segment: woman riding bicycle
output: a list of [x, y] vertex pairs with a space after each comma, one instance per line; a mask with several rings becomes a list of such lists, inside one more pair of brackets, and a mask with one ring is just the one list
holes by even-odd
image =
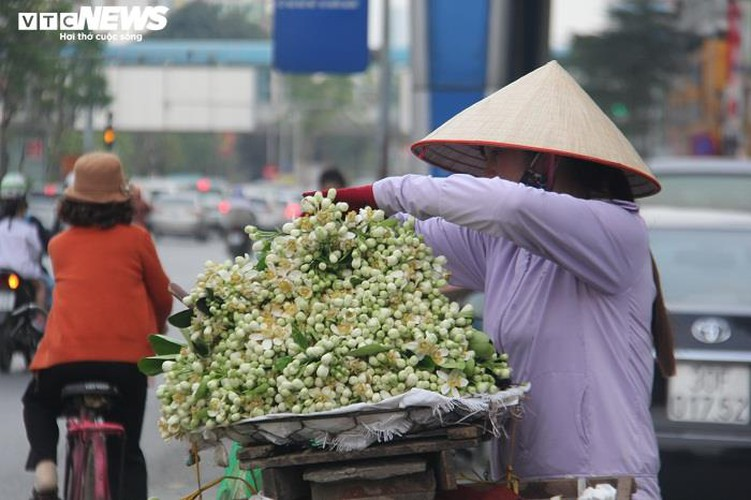
[[[31, 448], [26, 467], [36, 472], [32, 499], [57, 499], [57, 445], [59, 431], [56, 419], [62, 410], [60, 392], [66, 384], [97, 379], [118, 387], [120, 398], [106, 419], [123, 424], [126, 436], [124, 477], [119, 479], [117, 466], [110, 469], [111, 484], [122, 484], [123, 498], [130, 500], [147, 500], [147, 471], [140, 443], [147, 391], [147, 379], [137, 368], [138, 359], [152, 354], [147, 338], [149, 334], [164, 330], [172, 305], [168, 279], [162, 267], [153, 242], [146, 230], [131, 223], [133, 212], [128, 188], [119, 158], [112, 153], [95, 152], [81, 156], [74, 165], [75, 182], [65, 190], [58, 216], [71, 227], [51, 240], [49, 250], [56, 281], [53, 304], [45, 333], [31, 366], [34, 376], [23, 397], [25, 428]], [[111, 453], [111, 463], [117, 463], [117, 454]]]

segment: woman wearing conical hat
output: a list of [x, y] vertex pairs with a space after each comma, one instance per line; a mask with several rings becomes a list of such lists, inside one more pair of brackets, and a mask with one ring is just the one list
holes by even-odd
[[[385, 178], [371, 185], [338, 190], [336, 199], [350, 203], [350, 208], [375, 205], [390, 214], [407, 213], [417, 217], [416, 229], [436, 253], [447, 258], [452, 284], [485, 293], [484, 324], [497, 349], [508, 352], [514, 380], [532, 383], [514, 443], [513, 466], [522, 479], [560, 478], [566, 476], [633, 476], [637, 483], [636, 499], [660, 499], [658, 482], [659, 456], [649, 409], [656, 349], [659, 366], [666, 376], [674, 373], [672, 338], [650, 252], [647, 230], [633, 198], [658, 193], [660, 185], [628, 141], [566, 71], [552, 61], [470, 107], [412, 146], [412, 151], [423, 160], [457, 173], [442, 179], [416, 175]], [[493, 461], [496, 474], [503, 470], [502, 458], [508, 453], [497, 448]]]

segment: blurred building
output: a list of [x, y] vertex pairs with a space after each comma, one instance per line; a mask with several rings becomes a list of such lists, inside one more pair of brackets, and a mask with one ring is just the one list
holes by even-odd
[[[365, 73], [348, 76], [354, 87], [356, 108], [335, 110], [339, 119], [324, 130], [304, 130], [305, 116], [319, 112], [326, 102], [302, 103], [291, 98], [286, 76], [272, 69], [272, 40], [159, 40], [146, 38], [133, 43], [117, 42], [108, 44], [104, 55], [108, 84], [113, 100], [109, 108], [97, 111], [92, 118], [81, 116], [76, 127], [91, 139], [110, 122], [117, 132], [152, 135], [164, 133], [205, 133], [222, 135], [220, 155], [232, 156], [232, 147], [243, 142], [266, 155], [263, 164], [252, 165], [257, 173], [269, 165], [284, 173], [310, 172], [313, 180], [317, 165], [333, 161], [327, 148], [353, 153], [339, 166], [351, 171], [349, 179], [377, 175], [373, 167], [381, 150], [374, 144], [381, 129], [380, 82], [381, 58], [379, 30], [368, 29], [372, 61]], [[550, 0], [519, 1], [481, 0], [489, 15], [479, 15], [461, 4], [415, 0], [392, 0], [390, 4], [392, 34], [389, 45], [390, 85], [387, 153], [391, 175], [428, 168], [409, 153], [408, 144], [440, 124], [442, 120], [545, 61]], [[431, 69], [436, 69], [434, 48], [428, 44], [431, 35], [452, 58], [441, 63], [443, 68], [453, 70], [455, 78], [465, 78], [464, 64], [471, 59], [479, 75], [462, 102], [449, 99], [464, 90]], [[200, 0], [229, 8], [242, 7], [242, 14], [261, 26], [272, 27], [274, 0]], [[136, 6], [167, 6], [173, 10], [198, 0], [79, 0], [77, 5]], [[414, 5], [441, 4], [446, 25], [434, 26], [432, 32], [424, 26], [436, 20], [415, 21]], [[451, 9], [459, 9], [461, 14], [473, 14], [472, 23], [457, 30], [457, 17], [451, 17]], [[413, 46], [414, 28], [420, 24], [423, 30], [423, 50], [418, 57]], [[469, 34], [477, 35], [474, 44], [483, 50], [466, 51]], [[384, 1], [370, 0], [371, 14], [377, 14]], [[316, 74], [307, 77], [326, 80], [327, 75]], [[418, 105], [431, 99], [430, 107]], [[311, 148], [309, 136], [316, 137]], [[308, 140], [307, 151], [300, 147]]]
[[[222, 40], [145, 40], [137, 43], [108, 45], [105, 54], [107, 79], [113, 101], [107, 110], [101, 110], [94, 116], [93, 129], [100, 130], [106, 126], [108, 113], [112, 114], [114, 127], [120, 132], [205, 132], [235, 135], [245, 134], [266, 145], [267, 163], [276, 165], [289, 174], [300, 161], [316, 162], [325, 159], [301, 157], [300, 144], [305, 131], [300, 128], [301, 118], [307, 110], [287, 97], [282, 76], [272, 70], [272, 41]], [[330, 132], [342, 138], [359, 134], [364, 142], [372, 141], [373, 126], [377, 121], [378, 97], [375, 87], [376, 80], [370, 71], [364, 74], [351, 76], [363, 112], [349, 117], [349, 122]], [[411, 102], [412, 97], [407, 48], [393, 48], [390, 53], [393, 70], [393, 80], [397, 90], [392, 98], [392, 105], [395, 110], [393, 134], [395, 138], [407, 136], [412, 127]], [[395, 155], [408, 154], [395, 144]], [[353, 172], [351, 178], [363, 176], [365, 172]], [[81, 120], [78, 126], [82, 129], [86, 124]]]

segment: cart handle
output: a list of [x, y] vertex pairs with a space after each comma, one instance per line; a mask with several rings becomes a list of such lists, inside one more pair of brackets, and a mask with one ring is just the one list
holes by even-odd
[[182, 302], [184, 298], [189, 293], [178, 284], [173, 282], [170, 282], [168, 289], [171, 294], [176, 298]]

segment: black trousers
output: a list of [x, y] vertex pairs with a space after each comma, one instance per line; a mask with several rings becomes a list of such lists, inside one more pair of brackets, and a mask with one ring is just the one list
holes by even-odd
[[41, 460], [51, 460], [57, 463], [57, 447], [59, 436], [58, 418], [62, 411], [61, 391], [64, 386], [70, 383], [94, 380], [107, 382], [118, 387], [119, 395], [116, 402], [105, 416], [110, 421], [120, 423], [125, 428], [125, 460], [123, 466], [124, 477], [120, 478], [121, 450], [120, 444], [108, 438], [108, 449], [110, 468], [110, 482], [115, 495], [122, 479], [122, 500], [147, 500], [147, 473], [145, 460], [140, 444], [145, 409], [147, 389], [147, 378], [138, 369], [136, 364], [111, 362], [78, 362], [55, 366], [36, 372], [23, 397], [24, 419], [27, 437], [31, 448], [26, 465], [27, 470], [33, 470]]

